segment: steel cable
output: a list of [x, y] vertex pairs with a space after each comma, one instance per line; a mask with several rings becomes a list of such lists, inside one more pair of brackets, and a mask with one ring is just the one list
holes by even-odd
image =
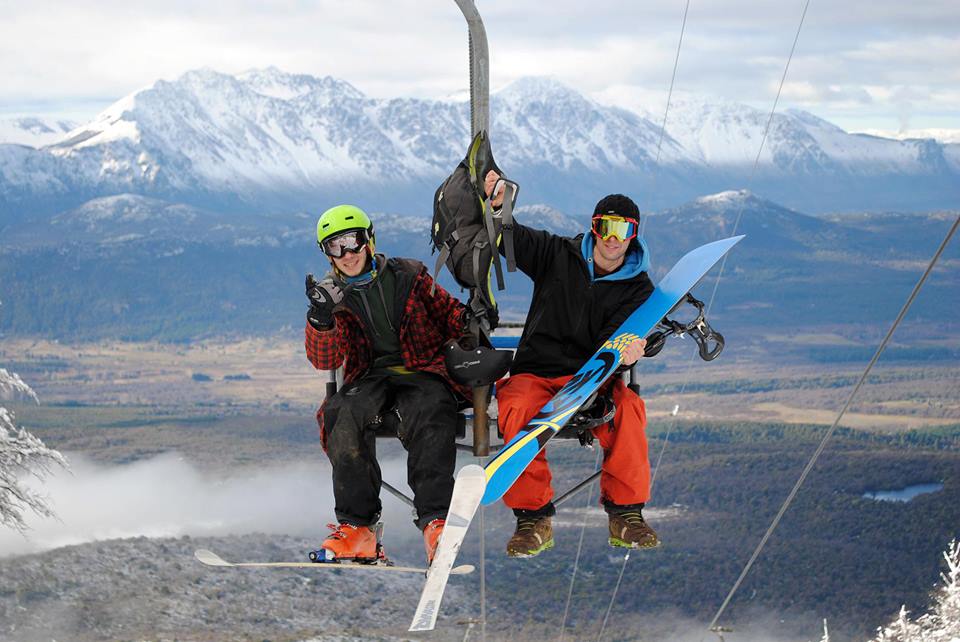
[[[681, 30], [678, 42], [664, 114], [660, 129], [651, 187], [651, 195], [655, 190], [660, 167], [660, 159], [663, 141], [678, 67], [680, 53], [682, 48], [683, 38], [689, 10], [690, 0], [686, 0], [681, 26]], [[601, 640], [618, 593], [630, 555], [628, 551], [625, 556], [600, 629], [597, 640]], [[643, 217], [639, 233], [640, 237], [644, 234], [645, 226], [649, 214]]]
[[[664, 114], [660, 130], [654, 167], [651, 184], [651, 195], [655, 193], [657, 180], [660, 167], [660, 160], [662, 145], [665, 134], [665, 128], [669, 111], [677, 71], [678, 67], [679, 57], [682, 45], [690, 2], [690, 0], [686, 0], [682, 21], [681, 30], [676, 53]], [[647, 219], [650, 214], [646, 214], [642, 220], [639, 236], [643, 236]]]
[[[564, 642], [566, 623], [572, 598], [573, 589], [578, 570], [586, 528], [589, 517], [589, 508], [592, 502], [594, 482], [587, 491], [587, 497], [584, 516], [582, 524], [570, 583], [563, 616], [561, 623], [561, 630], [559, 642]], [[596, 473], [600, 466], [603, 449], [598, 446], [595, 463], [594, 474]]]
[[793, 500], [824, 449], [828, 440], [832, 435], [891, 338], [912, 304], [960, 224], [960, 216], [958, 216], [939, 247], [931, 259], [926, 269], [908, 297], [895, 320], [870, 361], [832, 425], [826, 433], [772, 522], [708, 627], [713, 628], [734, 595]]
[[[765, 142], [768, 136], [786, 78], [806, 16], [811, 0], [806, 0], [795, 36], [779, 85], [773, 106], [769, 115], [751, 171], [748, 177], [746, 192], [753, 182]], [[651, 489], [656, 478], [660, 463], [672, 432], [676, 424], [678, 415], [675, 413], [665, 435], [651, 479]], [[705, 309], [705, 314], [709, 314], [714, 303], [720, 282], [724, 273], [728, 255], [724, 255], [709, 299]], [[746, 204], [746, 198], [744, 198], [739, 207], [730, 236], [736, 236]], [[697, 358], [694, 354], [688, 363], [686, 375], [677, 396], [682, 396], [688, 386], [692, 369], [689, 364]]]

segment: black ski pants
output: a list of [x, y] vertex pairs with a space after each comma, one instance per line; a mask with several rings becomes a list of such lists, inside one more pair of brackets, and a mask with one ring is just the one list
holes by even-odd
[[332, 465], [336, 516], [338, 521], [358, 525], [372, 525], [378, 521], [382, 508], [380, 494], [382, 475], [376, 456], [375, 433], [367, 427], [378, 417], [396, 409], [400, 417], [398, 436], [407, 453], [408, 484], [413, 491], [417, 526], [422, 529], [433, 519], [446, 517], [453, 489], [456, 454], [455, 431], [457, 406], [453, 393], [439, 375], [418, 372], [404, 375], [372, 374], [348, 384], [325, 402], [322, 413], [325, 448]]

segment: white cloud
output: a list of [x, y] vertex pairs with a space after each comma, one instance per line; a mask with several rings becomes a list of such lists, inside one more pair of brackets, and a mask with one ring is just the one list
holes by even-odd
[[[270, 467], [228, 476], [205, 474], [174, 453], [121, 466], [96, 464], [81, 456], [70, 455], [72, 473], [56, 472], [38, 490], [48, 495], [59, 519], [42, 519], [35, 516], [27, 520], [30, 528], [26, 538], [10, 530], [0, 530], [0, 556], [31, 553], [98, 540], [139, 536], [155, 537], [206, 536], [260, 532], [321, 537], [326, 535], [325, 524], [335, 520], [329, 464], [319, 456], [317, 462]], [[417, 536], [409, 509], [383, 491], [384, 519], [390, 526], [391, 537]], [[405, 464], [398, 461], [381, 462], [385, 478], [399, 488], [405, 488]]]
[[[260, 3], [217, 0], [199, 5], [181, 0], [139, 3], [99, 0], [79, 5], [61, 0], [22, 3], [0, 0], [5, 18], [0, 27], [0, 109], [7, 112], [64, 109], [82, 99], [98, 98], [102, 106], [159, 78], [172, 79], [186, 71], [204, 66], [230, 73], [272, 65], [287, 71], [341, 77], [371, 96], [445, 97], [467, 86], [466, 25], [453, 2], [426, 3], [421, 0], [375, 0]], [[915, 126], [958, 126], [945, 101], [960, 80], [960, 5], [953, 0], [932, 0], [913, 6], [897, 0], [851, 0], [841, 3], [812, 3], [788, 77], [793, 91], [784, 98], [846, 126], [897, 126], [903, 108], [880, 98], [866, 86], [911, 86], [920, 94], [911, 100], [911, 118]], [[586, 93], [608, 93], [613, 86], [633, 86], [644, 92], [664, 92], [668, 86], [685, 2], [649, 3], [598, 0], [588, 3], [560, 0], [548, 6], [533, 0], [477, 0], [491, 41], [491, 83], [498, 88], [523, 75], [550, 75]], [[754, 0], [702, 0], [691, 4], [677, 78], [678, 89], [769, 108], [795, 33], [803, 2], [791, 6]]]

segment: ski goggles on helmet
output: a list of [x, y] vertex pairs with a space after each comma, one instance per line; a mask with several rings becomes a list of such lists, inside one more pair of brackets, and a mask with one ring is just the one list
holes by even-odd
[[366, 230], [360, 229], [354, 229], [324, 239], [320, 244], [322, 249], [327, 256], [334, 258], [339, 258], [348, 252], [355, 253], [361, 251], [367, 244], [369, 238]]
[[638, 229], [638, 225], [636, 220], [610, 215], [598, 215], [593, 217], [592, 222], [592, 231], [601, 241], [605, 241], [611, 238], [615, 238], [620, 241], [627, 241], [636, 237]]

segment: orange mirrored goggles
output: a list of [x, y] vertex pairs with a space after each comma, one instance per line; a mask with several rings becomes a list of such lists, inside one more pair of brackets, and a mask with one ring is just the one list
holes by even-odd
[[592, 222], [592, 230], [595, 236], [603, 242], [611, 238], [615, 238], [620, 241], [627, 241], [637, 237], [638, 225], [637, 220], [617, 216], [607, 215], [598, 215], [593, 217]]

